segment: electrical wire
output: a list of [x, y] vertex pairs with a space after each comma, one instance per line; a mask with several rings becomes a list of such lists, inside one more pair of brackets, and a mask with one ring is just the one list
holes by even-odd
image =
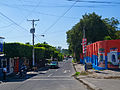
[[120, 4], [120, 2], [114, 2], [106, 1], [102, 1], [90, 0], [66, 0], [69, 1], [75, 1], [79, 2], [92, 3], [105, 4]]
[[47, 31], [49, 31], [55, 24], [56, 26], [56, 24], [66, 13], [70, 11], [77, 2], [78, 1], [80, 0], [78, 0], [74, 2], [69, 9], [66, 9], [68, 10], [64, 12], [54, 23], [43, 32], [44, 35]]
[[34, 35], [39, 42], [40, 42], [40, 40], [34, 33]]
[[13, 25], [13, 23], [11, 23], [11, 24], [3, 26], [0, 27], [0, 29], [5, 28], [7, 28]]
[[13, 23], [17, 26], [21, 28], [23, 30], [28, 32], [28, 30], [21, 26], [11, 19], [5, 15], [1, 12], [0, 11], [0, 15], [1, 15]]
[[[53, 16], [58, 17], [62, 17], [57, 15], [51, 14], [40, 12], [34, 10], [36, 9], [30, 10], [23, 8], [21, 9], [23, 10], [28, 11], [30, 13], [25, 17], [27, 20], [27, 18], [30, 14], [31, 13], [34, 13], [32, 12], [44, 15]], [[117, 6], [115, 5], [99, 5], [95, 6], [91, 5], [85, 5], [81, 6], [77, 5], [74, 5], [74, 7], [83, 7], [94, 8], [99, 7], [103, 7], [107, 6], [105, 7], [112, 6]], [[12, 5], [4, 4], [6, 3], [0, 3], [8, 7], [15, 8], [16, 9], [20, 9], [19, 7], [16, 7], [17, 5], [16, 6]], [[46, 7], [68, 7], [70, 6], [63, 5], [61, 6], [43, 6]], [[69, 17], [63, 16], [63, 18], [77, 19], [79, 19], [79, 17]], [[34, 7], [32, 6], [37, 7], [40, 5], [24, 5], [26, 4], [20, 6], [23, 6], [21, 7], [25, 6]], [[40, 7], [42, 7], [41, 5]], [[18, 4], [18, 6], [19, 6], [19, 5]], [[22, 22], [22, 21], [21, 20], [21, 22]]]
[[[33, 13], [37, 13], [38, 14], [50, 16], [57, 17], [62, 17], [58, 15], [45, 13], [37, 11], [27, 9], [23, 8], [22, 9], [22, 10], [27, 11], [30, 13], [32, 12]], [[4, 5], [11, 8], [19, 9], [21, 9], [13, 5], [3, 4]], [[63, 18], [75, 19], [79, 19], [79, 17], [70, 17], [64, 16]], [[30, 15], [29, 13], [26, 18], [27, 20], [28, 15]], [[83, 7], [87, 7], [87, 6], [80, 6]], [[67, 6], [65, 7], [70, 7], [68, 6]], [[78, 6], [77, 6], [75, 7], [80, 7]], [[89, 7], [91, 6], [88, 6], [88, 8]], [[63, 7], [64, 7], [64, 6], [63, 5]]]
[[[29, 7], [30, 8], [30, 7], [33, 7], [36, 8], [36, 7], [50, 8], [51, 6], [52, 8], [59, 7], [61, 8], [61, 7], [70, 7], [71, 5], [41, 5], [41, 6], [39, 6], [39, 4], [38, 5], [33, 5], [33, 4], [22, 4], [21, 6], [20, 4], [13, 4], [14, 5], [6, 4], [6, 3], [2, 3], [0, 2], [0, 4], [8, 7], [12, 7], [12, 8], [18, 8], [18, 7]], [[113, 6], [113, 5], [115, 6], [120, 4], [120, 2], [111, 2], [111, 3], [110, 2], [106, 2], [106, 3], [110, 3], [106, 5], [100, 5], [98, 6], [98, 5], [94, 7], [101, 7], [101, 6]], [[74, 5], [74, 7], [92, 7], [93, 5], [84, 5], [84, 6]], [[82, 2], [87, 2], [87, 1], [81, 1], [81, 4]], [[89, 3], [93, 3], [93, 2], [89, 2]], [[102, 4], [106, 4], [101, 2]], [[100, 2], [98, 2], [99, 4]], [[32, 11], [34, 11], [34, 9]], [[80, 2], [80, 1], [79, 1]], [[95, 2], [94, 2], [95, 3]], [[97, 3], [97, 2], [96, 3]]]

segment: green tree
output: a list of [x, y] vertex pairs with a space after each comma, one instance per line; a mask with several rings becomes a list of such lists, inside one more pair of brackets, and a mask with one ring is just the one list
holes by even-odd
[[[33, 46], [28, 44], [16, 43], [5, 43], [4, 52], [8, 58], [12, 58], [17, 57], [21, 58], [25, 57], [29, 59], [31, 63], [32, 61], [32, 52]], [[34, 48], [35, 48], [35, 62], [38, 64], [40, 64], [40, 61], [44, 62], [44, 64], [46, 59], [50, 59], [52, 57], [57, 58], [55, 59], [61, 60], [62, 58], [62, 56], [60, 52], [56, 50], [56, 48], [47, 44], [43, 44], [37, 43], [39, 44], [36, 44]]]
[[[112, 39], [117, 39], [118, 37], [118, 35], [116, 34], [118, 27], [117, 27], [119, 23], [119, 21], [113, 17], [109, 19], [110, 18], [107, 18], [103, 19], [103, 21], [105, 24], [107, 28], [107, 37], [109, 37]], [[109, 39], [110, 38], [108, 38], [108, 39]]]
[[85, 33], [87, 40], [88, 44], [90, 42], [94, 42], [104, 40], [104, 39], [108, 40], [115, 39], [119, 38], [119, 32], [116, 33], [117, 25], [119, 24], [118, 20], [114, 18], [108, 19], [109, 18], [102, 19], [102, 16], [100, 16], [94, 13], [94, 12], [92, 13], [86, 14], [82, 16], [82, 20], [81, 18], [80, 20], [76, 25], [72, 27], [72, 29], [66, 32], [67, 36], [67, 41], [69, 45], [69, 49], [72, 51], [73, 55], [76, 60], [79, 60], [79, 54], [82, 53], [82, 46], [81, 46], [83, 35], [83, 29], [85, 29]]

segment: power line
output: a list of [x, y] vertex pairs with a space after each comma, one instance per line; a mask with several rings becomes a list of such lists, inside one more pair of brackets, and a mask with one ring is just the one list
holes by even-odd
[[5, 28], [7, 28], [13, 25], [13, 23], [11, 23], [11, 24], [3, 26], [0, 27], [0, 29]]
[[83, 2], [87, 3], [91, 3], [104, 4], [120, 4], [120, 2], [116, 2], [106, 1], [101, 1], [91, 0], [93, 1], [89, 0], [84, 1], [86, 0], [66, 0], [69, 1], [75, 1], [83, 3], [81, 2], [85, 3]]
[[[51, 14], [40, 12], [34, 10], [36, 9], [30, 10], [27, 9], [23, 8], [25, 9], [22, 8], [22, 10], [27, 11], [29, 11], [29, 14], [28, 15], [30, 15], [30, 13], [34, 13], [32, 12], [44, 15], [53, 16], [57, 17], [61, 17], [62, 16]], [[13, 5], [9, 5], [4, 3], [0, 3], [3, 4], [5, 6], [12, 8], [19, 9], [21, 9]], [[77, 19], [79, 19], [79, 17], [68, 17], [64, 16], [64, 18]], [[70, 7], [68, 6], [60, 6], [61, 7]], [[29, 16], [25, 17], [27, 18]], [[78, 7], [80, 6], [75, 6]], [[21, 6], [23, 6], [22, 4]], [[38, 4], [37, 6], [39, 6]], [[86, 5], [85, 7], [87, 7]], [[31, 6], [30, 5], [30, 7], [31, 7]], [[35, 7], [36, 7], [36, 6], [35, 5]], [[81, 7], [82, 7], [82, 6], [81, 5]], [[84, 6], [83, 5], [83, 7], [84, 7]], [[89, 7], [89, 6], [88, 5], [88, 7]], [[59, 7], [59, 6], [58, 6], [58, 7]]]
[[[44, 15], [53, 16], [57, 17], [61, 17], [62, 16], [51, 14], [45, 13], [36, 11], [33, 9], [34, 10], [29, 10], [24, 8], [24, 10], [22, 7], [22, 10], [29, 11], [29, 14], [28, 15], [30, 15], [30, 13], [34, 13], [32, 12]], [[92, 6], [94, 5], [84, 5], [82, 6], [78, 5], [74, 5], [74, 7], [79, 7], [77, 8], [82, 7], [86, 7], [91, 8], [102, 7], [115, 6], [117, 5], [100, 5], [94, 6], [96, 5]], [[4, 5], [8, 7], [14, 8], [17, 9], [21, 9], [17, 7], [16, 6], [2, 3]], [[69, 4], [68, 6], [64, 5], [60, 6], [43, 6], [46, 7], [69, 7]], [[79, 17], [69, 17], [63, 16], [63, 18], [77, 19], [79, 19]], [[32, 7], [35, 6], [33, 7], [38, 7], [40, 5], [24, 5], [26, 4], [20, 6], [28, 6]], [[25, 17], [27, 18], [29, 16]], [[17, 5], [19, 6], [21, 5]], [[41, 5], [40, 7], [42, 7]]]
[[45, 33], [53, 27], [64, 15], [73, 8], [73, 7], [77, 2], [78, 1], [80, 0], [78, 0], [76, 1], [74, 2], [69, 9], [62, 14], [51, 26], [47, 28], [44, 32]]
[[40, 42], [40, 39], [35, 35], [34, 35], [39, 42]]
[[24, 28], [11, 19], [5, 15], [1, 12], [0, 13], [1, 15], [13, 23], [17, 26], [24, 30], [25, 31], [29, 32], [28, 31], [28, 30]]
[[[32, 12], [37, 13], [43, 15], [51, 16], [56, 17], [62, 17], [58, 15], [45, 13], [36, 11], [32, 11], [27, 9], [22, 9], [30, 12]], [[71, 17], [63, 16], [63, 18], [76, 19], [81, 19], [78, 17]]]
[[[34, 5], [36, 6], [29, 12], [27, 16], [25, 16], [26, 20], [28, 16], [32, 15], [33, 11], [35, 11], [35, 10], [39, 5], [41, 1], [40, 1], [36, 4], [38, 5]], [[5, 6], [10, 7], [17, 9], [20, 9], [17, 4], [16, 6], [14, 5], [10, 5], [5, 3], [1, 3], [0, 1], [0, 5], [1, 4]], [[4, 15], [1, 15], [5, 17], [12, 22], [14, 22], [14, 24], [15, 24], [18, 26], [19, 25], [20, 28], [21, 26], [18, 24], [16, 24], [13, 20], [9, 18], [2, 13]], [[23, 22], [22, 20], [20, 24]], [[22, 2], [22, 1], [21, 0], [21, 2]], [[22, 4], [22, 6], [23, 6], [23, 5]], [[25, 29], [26, 28], [24, 28], [24, 29]], [[22, 28], [23, 28], [23, 27], [22, 27]]]

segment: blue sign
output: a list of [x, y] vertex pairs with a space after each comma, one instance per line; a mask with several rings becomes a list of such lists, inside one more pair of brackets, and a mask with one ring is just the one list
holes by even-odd
[[0, 43], [0, 52], [3, 52], [3, 43]]

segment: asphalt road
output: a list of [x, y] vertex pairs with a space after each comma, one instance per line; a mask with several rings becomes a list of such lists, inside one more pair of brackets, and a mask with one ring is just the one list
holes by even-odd
[[23, 79], [18, 79], [14, 78], [5, 83], [0, 84], [0, 90], [87, 90], [87, 89], [83, 84], [76, 80], [72, 77], [71, 77], [75, 72], [72, 65], [71, 59], [68, 60], [63, 62], [59, 62], [59, 68], [57, 69], [45, 69], [41, 70], [36, 73], [32, 73], [34, 74], [32, 76], [28, 75], [27, 78]]

